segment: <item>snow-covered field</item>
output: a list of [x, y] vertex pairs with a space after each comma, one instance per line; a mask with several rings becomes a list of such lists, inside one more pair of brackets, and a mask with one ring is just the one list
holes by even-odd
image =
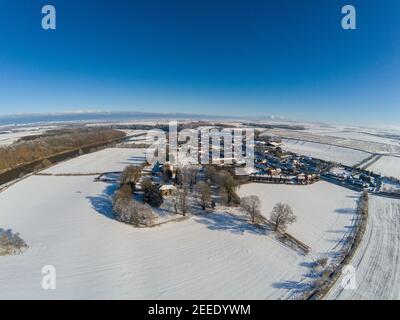
[[48, 130], [53, 128], [55, 127], [48, 127], [44, 128], [38, 127], [34, 127], [32, 128], [17, 129], [9, 130], [1, 130], [0, 128], [0, 147], [2, 146], [6, 146], [10, 145], [19, 139], [28, 136], [36, 136], [44, 133]]
[[92, 174], [110, 172], [122, 171], [126, 166], [134, 164], [140, 164], [145, 162], [146, 149], [134, 148], [108, 148], [103, 150], [84, 155], [58, 164], [43, 171], [41, 173], [50, 174]]
[[370, 196], [369, 213], [369, 218], [365, 234], [361, 243], [351, 263], [355, 270], [356, 290], [343, 290], [341, 284], [342, 279], [340, 278], [327, 297], [329, 299], [374, 299], [372, 300], [386, 299], [391, 300], [396, 299], [400, 299], [400, 236], [400, 200], [386, 198], [374, 196]]
[[139, 129], [135, 130], [125, 129], [118, 129], [118, 131], [122, 131], [123, 132], [128, 136], [136, 136], [143, 135], [147, 134], [148, 130], [143, 130]]
[[[92, 176], [32, 176], [14, 185], [0, 194], [0, 215], [1, 227], [19, 232], [30, 248], [20, 256], [0, 257], [0, 299], [19, 298], [52, 299], [71, 298], [94, 299], [136, 299], [274, 299], [291, 296], [291, 292], [301, 289], [301, 283], [307, 277], [311, 261], [321, 252], [334, 252], [340, 244], [341, 239], [351, 225], [355, 193], [323, 182], [307, 187], [297, 186], [247, 185], [240, 190], [252, 193], [263, 190], [262, 194], [265, 198], [263, 205], [272, 205], [279, 201], [285, 201], [292, 205], [299, 219], [288, 231], [313, 247], [312, 255], [304, 256], [282, 244], [273, 237], [241, 220], [220, 212], [197, 216], [181, 222], [172, 222], [158, 227], [138, 229], [118, 222], [112, 219], [110, 198], [116, 186], [103, 182], [94, 182]], [[56, 267], [57, 289], [48, 291], [41, 289], [41, 270], [44, 265], [52, 265]]]
[[[385, 137], [388, 133], [376, 129], [364, 128], [356, 127], [336, 126], [331, 128], [321, 128], [312, 127], [305, 130], [305, 132], [318, 135], [339, 138], [362, 141], [367, 142], [374, 142], [384, 144], [394, 145], [399, 146], [400, 140]], [[392, 134], [398, 134], [397, 130], [392, 132]]]
[[[287, 293], [307, 271], [307, 258], [284, 246], [272, 238], [233, 219], [229, 216], [215, 215], [196, 217], [177, 223], [171, 223], [153, 228], [138, 229], [118, 222], [110, 218], [110, 195], [115, 186], [99, 182], [93, 182], [93, 177], [33, 176], [0, 193], [1, 221], [2, 227], [18, 231], [31, 247], [20, 256], [0, 257], [0, 299], [18, 298], [53, 299], [95, 299], [136, 299], [186, 299], [190, 298], [213, 299], [252, 299], [278, 298]], [[52, 265], [56, 268], [57, 289], [46, 291], [41, 288], [41, 270], [44, 265]]]
[[[232, 299], [274, 299], [295, 297], [311, 279], [310, 268], [314, 260], [323, 256], [336, 258], [354, 225], [354, 211], [359, 193], [323, 181], [307, 186], [260, 184], [254, 183], [243, 185], [238, 192], [240, 196], [258, 195], [262, 201], [262, 212], [268, 219], [273, 206], [278, 202], [290, 204], [298, 220], [286, 231], [313, 249], [309, 255], [304, 256], [279, 242], [271, 232], [256, 228], [230, 214], [234, 209], [219, 207], [216, 212], [193, 216], [184, 221], [167, 223], [153, 228], [135, 228], [113, 220], [110, 199], [117, 185], [110, 182], [94, 181], [94, 176], [60, 176], [122, 171], [126, 165], [144, 163], [146, 149], [124, 148], [109, 148], [60, 163], [43, 171], [56, 176], [31, 176], [0, 192], [0, 227], [19, 232], [30, 248], [20, 256], [0, 257], [0, 299]], [[400, 200], [370, 196], [370, 216], [365, 236], [352, 262], [356, 268], [358, 289], [354, 291], [343, 291], [340, 286], [340, 279], [328, 295], [329, 299], [400, 299], [400, 217]], [[283, 149], [321, 159], [353, 166], [369, 156], [371, 152], [394, 153], [400, 150], [396, 140], [371, 135], [353, 128], [316, 127], [301, 131], [274, 129], [268, 131], [281, 137], [283, 131], [290, 139], [284, 139]], [[389, 176], [400, 177], [400, 158], [384, 156], [367, 169]], [[41, 288], [42, 268], [45, 264], [55, 266], [57, 273], [57, 289], [46, 291]], [[144, 136], [133, 137], [129, 143], [142, 142]], [[299, 141], [298, 138], [310, 139], [314, 142]], [[141, 134], [140, 130], [132, 130], [131, 134]]]
[[388, 154], [400, 154], [400, 140], [396, 140], [380, 136], [379, 133], [370, 134], [361, 128], [349, 130], [345, 128], [340, 129], [335, 127], [329, 128], [317, 128], [313, 127], [306, 130], [271, 129], [266, 130], [262, 135], [280, 137], [291, 140], [298, 140], [316, 143], [333, 145], [340, 147], [344, 147], [369, 153]]
[[327, 161], [331, 161], [339, 163], [350, 166], [354, 165], [360, 162], [371, 155], [365, 152], [331, 145], [295, 140], [284, 139], [283, 142], [282, 149], [288, 151], [298, 154], [312, 157]]
[[366, 168], [366, 169], [374, 172], [388, 177], [394, 177], [398, 179], [400, 179], [400, 157], [399, 157], [382, 156], [379, 160], [375, 162], [371, 165]]
[[270, 213], [277, 202], [287, 203], [291, 206], [297, 218], [297, 222], [289, 226], [287, 231], [301, 241], [312, 248], [312, 253], [317, 256], [324, 255], [332, 255], [340, 250], [340, 244], [345, 238], [347, 233], [350, 232], [353, 225], [354, 212], [358, 193], [323, 181], [310, 185], [303, 186], [266, 184], [252, 183], [241, 186], [238, 192], [240, 196], [258, 195], [262, 202], [262, 214], [269, 219]]
[[138, 136], [135, 136], [128, 138], [122, 142], [123, 145], [136, 144], [149, 144], [146, 133], [142, 135]]

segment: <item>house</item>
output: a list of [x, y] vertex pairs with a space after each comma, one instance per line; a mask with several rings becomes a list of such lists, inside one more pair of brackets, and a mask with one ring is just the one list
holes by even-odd
[[268, 146], [272, 148], [277, 148], [282, 146], [282, 143], [271, 141], [267, 143], [267, 147]]
[[297, 178], [298, 183], [303, 184], [307, 183], [306, 182], [306, 177], [304, 173], [302, 173], [298, 175]]
[[266, 171], [269, 175], [274, 176], [281, 174], [282, 170], [279, 168], [268, 168]]
[[176, 187], [170, 184], [165, 184], [167, 185], [162, 185], [159, 189], [163, 197], [164, 196], [169, 196], [173, 194], [173, 193], [176, 189]]

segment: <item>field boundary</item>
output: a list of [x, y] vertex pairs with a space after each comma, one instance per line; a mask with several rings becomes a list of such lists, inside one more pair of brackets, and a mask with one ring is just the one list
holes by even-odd
[[[42, 164], [44, 160], [49, 160], [52, 164], [46, 167], [47, 168], [53, 166], [64, 161], [69, 160], [78, 156], [91, 153], [97, 151], [101, 148], [105, 148], [114, 144], [126, 138], [124, 137], [119, 137], [113, 139], [101, 142], [86, 145], [70, 150], [54, 154], [50, 156], [38, 159], [27, 163], [21, 164], [11, 168], [5, 170], [0, 173], [0, 186], [8, 183], [20, 178], [28, 174], [39, 172], [36, 168], [37, 166]], [[91, 149], [96, 148], [96, 151]], [[44, 167], [39, 170], [45, 169]]]
[[324, 299], [329, 292], [336, 283], [342, 274], [342, 270], [345, 265], [349, 264], [351, 260], [354, 256], [360, 244], [365, 233], [366, 228], [368, 220], [368, 199], [366, 203], [367, 207], [366, 211], [362, 209], [363, 203], [362, 199], [363, 195], [361, 195], [358, 203], [356, 212], [357, 216], [356, 225], [356, 229], [351, 243], [348, 247], [343, 250], [347, 250], [346, 251], [341, 261], [337, 265], [333, 267], [333, 270], [329, 272], [328, 279], [322, 282], [321, 286], [315, 289], [309, 294], [305, 298], [305, 300], [319, 300]]

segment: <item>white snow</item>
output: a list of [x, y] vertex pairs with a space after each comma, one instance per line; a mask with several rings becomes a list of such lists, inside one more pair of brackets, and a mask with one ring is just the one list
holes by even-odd
[[58, 164], [43, 171], [41, 173], [52, 174], [93, 174], [109, 172], [115, 172], [122, 171], [127, 165], [141, 164], [145, 162], [146, 158], [146, 149], [136, 148], [108, 148], [103, 150], [87, 154]]
[[123, 132], [128, 136], [133, 136], [146, 135], [148, 131], [149, 130], [134, 129], [136, 130], [126, 129], [118, 129], [118, 131], [122, 131]]
[[287, 231], [301, 241], [312, 248], [313, 254], [318, 255], [331, 254], [340, 250], [340, 244], [351, 230], [354, 223], [354, 212], [358, 193], [323, 181], [314, 184], [302, 186], [296, 185], [284, 185], [251, 183], [242, 186], [238, 192], [240, 196], [256, 195], [261, 199], [262, 205], [262, 213], [266, 218], [270, 218], [270, 213], [277, 202], [289, 204], [297, 217], [297, 221], [293, 224], [289, 226]]
[[375, 173], [385, 176], [390, 177], [394, 177], [398, 179], [400, 179], [400, 157], [399, 157], [382, 156], [379, 160], [375, 162], [371, 165], [367, 167], [367, 170], [373, 171]]
[[[159, 227], [139, 229], [120, 223], [110, 218], [110, 196], [115, 186], [101, 182], [93, 182], [93, 177], [34, 176], [20, 182], [0, 194], [1, 224], [3, 228], [9, 228], [20, 233], [31, 247], [23, 254], [18, 256], [0, 257], [0, 299], [161, 299], [276, 299], [286, 294], [290, 289], [294, 289], [307, 271], [305, 263], [310, 262], [309, 257], [304, 257], [270, 237], [244, 223], [239, 222], [228, 215], [211, 214], [177, 223], [170, 223]], [[43, 265], [53, 265], [56, 269], [57, 289], [45, 291], [41, 287]]]
[[293, 140], [283, 139], [282, 149], [298, 154], [315, 158], [327, 161], [331, 161], [339, 163], [350, 166], [354, 165], [360, 162], [364, 159], [371, 155], [365, 152], [326, 144], [322, 144], [318, 143], [308, 142], [297, 140]]
[[344, 147], [369, 153], [374, 153], [390, 155], [391, 154], [400, 154], [400, 140], [397, 140], [387, 137], [390, 133], [385, 133], [373, 130], [368, 130], [364, 128], [351, 128], [332, 126], [330, 127], [312, 127], [305, 130], [273, 129], [266, 130], [262, 135], [268, 136], [276, 136], [284, 138], [321, 144], [327, 144], [340, 147]]
[[44, 133], [48, 130], [56, 127], [48, 127], [44, 128], [38, 127], [33, 127], [31, 128], [18, 129], [6, 130], [1, 130], [0, 128], [0, 147], [10, 145], [19, 139], [29, 136], [36, 136]]
[[345, 290], [341, 286], [342, 278], [340, 278], [327, 297], [329, 299], [335, 299], [392, 300], [396, 300], [400, 299], [400, 266], [399, 262], [400, 256], [400, 200], [374, 196], [370, 196], [369, 205], [369, 217], [366, 230], [362, 241], [350, 264], [355, 268], [355, 274], [356, 290], [349, 289]]
[[[111, 197], [116, 187], [115, 183], [95, 182], [92, 176], [32, 176], [21, 181], [0, 193], [0, 227], [19, 232], [30, 248], [20, 256], [0, 257], [0, 299], [238, 299], [274, 299], [291, 297], [302, 291], [309, 274], [311, 262], [323, 254], [333, 255], [339, 251], [342, 241], [352, 226], [353, 211], [357, 193], [323, 182], [308, 186], [249, 184], [240, 188], [240, 194], [259, 194], [263, 201], [263, 213], [267, 216], [275, 203], [279, 201], [289, 203], [298, 217], [298, 222], [289, 227], [289, 232], [312, 248], [312, 254], [304, 256], [276, 240], [273, 234], [252, 226], [247, 222], [222, 211], [191, 217], [185, 221], [173, 222], [152, 228], [135, 228], [112, 219]], [[85, 156], [63, 163], [55, 172], [73, 172], [78, 168], [96, 171], [106, 164], [96, 161], [82, 161]], [[46, 265], [54, 265], [57, 273], [57, 289], [45, 291], [41, 288], [42, 268]], [[116, 156], [115, 149], [108, 149], [108, 155]], [[105, 171], [113, 171], [116, 167], [107, 167]]]

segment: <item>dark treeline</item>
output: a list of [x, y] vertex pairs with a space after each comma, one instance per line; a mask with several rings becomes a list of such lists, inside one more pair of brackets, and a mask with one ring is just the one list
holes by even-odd
[[81, 128], [77, 129], [65, 129], [58, 131], [54, 131], [26, 140], [22, 139], [9, 146], [0, 148], [0, 172], [25, 164], [50, 157], [57, 154], [85, 147], [85, 146], [98, 144], [122, 138], [126, 135], [122, 132], [110, 129], [100, 128]]
[[[169, 133], [169, 124], [156, 124], [152, 125], [138, 124], [122, 125], [124, 124], [117, 124], [115, 125], [111, 125], [110, 128], [115, 129], [119, 129], [140, 130], [144, 130], [159, 129]], [[221, 123], [215, 123], [207, 121], [192, 121], [194, 122], [178, 123], [177, 128], [178, 131], [185, 129], [196, 129], [200, 127], [206, 127], [211, 126], [215, 127], [219, 129], [229, 128], [233, 126]]]
[[301, 125], [280, 124], [268, 124], [250, 123], [245, 123], [242, 125], [247, 126], [260, 128], [271, 129], [279, 129], [298, 130], [303, 130], [307, 129], [303, 126]]

